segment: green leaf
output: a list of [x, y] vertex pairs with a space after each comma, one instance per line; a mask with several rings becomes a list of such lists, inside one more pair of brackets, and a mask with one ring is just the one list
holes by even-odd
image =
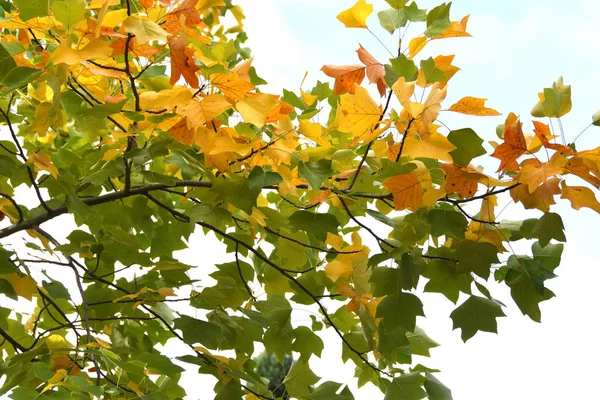
[[553, 83], [552, 88], [545, 88], [543, 91], [543, 100], [540, 100], [534, 107], [530, 113], [535, 117], [541, 118], [545, 116], [557, 118], [565, 115], [572, 109], [571, 94], [571, 85], [564, 85], [562, 77], [559, 77], [557, 81]]
[[452, 131], [448, 134], [448, 140], [457, 148], [451, 151], [450, 154], [454, 162], [459, 165], [464, 167], [468, 166], [472, 159], [482, 155], [486, 154], [486, 151], [482, 145], [483, 141], [471, 128], [466, 128]]
[[259, 166], [255, 166], [252, 170], [248, 177], [249, 179], [249, 189], [251, 190], [268, 186], [280, 184], [279, 183], [283, 182], [282, 177], [277, 173], [269, 171], [265, 171]]
[[467, 300], [452, 312], [450, 316], [453, 321], [453, 329], [462, 329], [461, 338], [465, 342], [472, 337], [479, 331], [497, 333], [497, 323], [496, 318], [505, 316], [500, 305], [493, 301], [488, 299], [476, 296], [470, 296]]
[[217, 194], [217, 199], [231, 204], [250, 215], [256, 205], [257, 196], [260, 188], [250, 189], [249, 183], [249, 179], [235, 177], [231, 177], [231, 179], [217, 179], [210, 190]]
[[426, 380], [424, 386], [430, 400], [453, 400], [450, 389], [449, 389], [434, 376], [429, 373], [425, 373]]
[[390, 59], [391, 64], [384, 64], [385, 72], [384, 79], [388, 87], [392, 87], [398, 79], [400, 77], [404, 77], [407, 82], [415, 81], [418, 76], [418, 69], [415, 64], [413, 60], [408, 59], [405, 55], [402, 54], [396, 58]]
[[461, 292], [469, 294], [471, 278], [468, 274], [461, 273], [457, 273], [456, 268], [456, 263], [444, 260], [431, 260], [422, 276], [429, 278], [429, 282], [424, 287], [425, 292], [441, 293], [451, 301], [456, 304]]
[[[592, 115], [592, 124], [595, 126], [600, 126], [600, 110], [598, 111]], [[2, 76], [0, 73], [0, 77]]]
[[381, 26], [387, 31], [392, 35], [397, 29], [405, 26], [408, 20], [408, 19], [403, 9], [391, 8], [386, 10], [380, 11], [377, 15]]
[[433, 340], [420, 328], [416, 327], [414, 333], [408, 332], [405, 334], [410, 344], [413, 354], [430, 357], [430, 353], [429, 350], [439, 346], [439, 344]]
[[415, 22], [423, 22], [427, 20], [428, 19], [427, 10], [425, 9], [419, 9], [416, 3], [416, 2], [413, 1], [412, 3], [404, 8], [406, 14], [409, 20]]
[[444, 236], [459, 239], [464, 239], [464, 236], [467, 229], [468, 222], [463, 214], [446, 205], [436, 209], [431, 209], [428, 214], [428, 219], [431, 226], [431, 235], [434, 237]]
[[213, 400], [235, 400], [242, 399], [245, 393], [242, 389], [240, 384], [237, 380], [232, 379], [224, 386], [219, 391]]
[[212, 323], [197, 319], [184, 315], [174, 320], [175, 328], [181, 330], [185, 343], [193, 345], [194, 344], [199, 343], [210, 349], [217, 349], [222, 338], [222, 331], [218, 326]]
[[306, 398], [308, 400], [354, 400], [354, 397], [350, 391], [348, 387], [344, 387], [340, 393], [339, 391], [342, 386], [342, 384], [330, 381], [326, 381], [320, 385], [309, 394]]
[[307, 361], [301, 356], [293, 365], [283, 382], [285, 385], [290, 397], [294, 397], [301, 398], [310, 395], [310, 386], [318, 382], [320, 378], [313, 373], [310, 368]]
[[324, 346], [322, 341], [310, 328], [303, 326], [294, 329], [293, 336], [294, 334], [294, 341], [292, 345], [292, 350], [299, 353], [304, 360], [309, 360], [311, 355], [314, 354], [320, 358]]
[[414, 332], [416, 325], [416, 320], [417, 316], [424, 316], [423, 307], [420, 299], [416, 296], [410, 293], [403, 292], [399, 292], [387, 296], [382, 301], [377, 308], [376, 317], [380, 318], [384, 318], [386, 329], [393, 330], [399, 326], [407, 331]]
[[423, 72], [424, 80], [428, 83], [443, 82], [447, 80], [446, 74], [440, 69], [436, 67], [434, 59], [430, 57], [430, 58], [421, 61], [420, 65]]
[[474, 242], [470, 240], [465, 240], [455, 245], [455, 258], [458, 258], [457, 272], [462, 273], [474, 272], [479, 276], [485, 279], [489, 277], [491, 265], [499, 262], [498, 255], [499, 249], [491, 243], [483, 242]]
[[69, 32], [70, 32], [77, 23], [82, 20], [86, 13], [86, 4], [82, 1], [66, 1], [54, 0], [52, 2], [51, 9], [55, 18], [63, 24], [63, 30]]
[[548, 244], [544, 247], [541, 246], [539, 242], [535, 242], [532, 246], [532, 252], [535, 260], [539, 260], [541, 262], [541, 266], [545, 269], [552, 272], [559, 266], [564, 246], [563, 244]]
[[400, 9], [405, 6], [405, 4], [409, 1], [407, 0], [386, 0], [386, 1], [392, 8], [396, 9]]
[[424, 34], [429, 37], [441, 35], [451, 24], [450, 18], [449, 16], [450, 12], [450, 8], [452, 3], [447, 3], [449, 4], [444, 3], [432, 9], [427, 15], [427, 28]]
[[54, 299], [58, 299], [62, 298], [63, 299], [70, 300], [70, 296], [68, 291], [65, 287], [61, 282], [55, 281], [50, 282], [44, 281], [42, 284], [44, 288]]
[[269, 295], [265, 301], [260, 301], [255, 303], [256, 309], [262, 313], [265, 318], [275, 321], [281, 326], [285, 325], [289, 322], [292, 310], [292, 308], [289, 302], [285, 297], [281, 296]]
[[554, 297], [554, 293], [543, 285], [544, 280], [554, 276], [551, 272], [541, 268], [541, 261], [521, 259], [519, 263], [516, 259], [513, 255], [509, 261], [509, 267], [504, 280], [511, 290], [511, 296], [524, 315], [528, 315], [534, 322], [541, 322], [541, 313], [539, 307], [539, 303], [550, 299]]
[[300, 161], [298, 167], [299, 177], [304, 179], [308, 181], [311, 187], [315, 190], [320, 190], [322, 183], [332, 175], [335, 171], [331, 169], [332, 160], [328, 159], [320, 159], [322, 160], [309, 162]]
[[37, 79], [42, 73], [42, 71], [34, 68], [25, 67], [21, 66], [16, 66], [18, 67], [13, 68], [6, 74], [1, 82], [3, 86], [7, 86], [3, 89], [3, 93], [5, 94], [22, 87]]
[[23, 21], [26, 21], [33, 18], [49, 16], [50, 15], [49, 10], [50, 0], [14, 0], [15, 4], [20, 11], [19, 16]]
[[293, 106], [302, 110], [306, 110], [306, 106], [303, 102], [294, 92], [283, 89], [283, 91], [284, 95], [282, 96], [281, 100]]
[[0, 47], [0, 82], [3, 82], [7, 74], [13, 69], [17, 67], [16, 63], [9, 52], [8, 52], [3, 43]]
[[174, 378], [180, 373], [185, 370], [181, 367], [172, 363], [172, 362], [168, 357], [158, 354], [145, 352], [136, 356], [137, 359], [147, 364], [147, 368], [152, 371], [167, 375], [168, 376]]
[[535, 225], [530, 236], [539, 238], [539, 243], [542, 248], [548, 245], [551, 239], [554, 239], [562, 242], [566, 241], [562, 219], [557, 213], [545, 213]]
[[314, 235], [318, 239], [324, 241], [328, 232], [336, 234], [340, 223], [335, 216], [331, 214], [315, 213], [303, 210], [295, 211], [289, 218], [289, 222], [292, 227], [297, 230], [301, 230]]
[[425, 398], [428, 394], [421, 388], [425, 382], [425, 378], [421, 375], [417, 373], [411, 373], [409, 374], [405, 374], [394, 379], [387, 389], [384, 400], [419, 400]]

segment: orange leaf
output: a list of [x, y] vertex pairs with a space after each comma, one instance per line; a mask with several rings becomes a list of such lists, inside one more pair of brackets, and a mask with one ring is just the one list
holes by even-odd
[[553, 197], [561, 192], [559, 187], [560, 179], [555, 177], [549, 179], [537, 188], [533, 193], [529, 193], [528, 188], [524, 185], [520, 185], [510, 190], [510, 194], [515, 203], [520, 201], [526, 209], [538, 209], [544, 212], [548, 212], [551, 205], [556, 204], [556, 203]]
[[167, 131], [172, 136], [178, 141], [182, 143], [190, 145], [194, 142], [195, 134], [195, 130], [189, 129], [186, 116], [180, 120]]
[[449, 108], [449, 112], [450, 111], [471, 115], [482, 116], [496, 116], [501, 115], [499, 112], [493, 109], [485, 107], [485, 99], [468, 96], [463, 98]]
[[519, 121], [517, 116], [512, 113], [510, 113], [506, 120], [503, 136], [505, 141], [497, 147], [491, 156], [500, 159], [501, 163], [497, 172], [510, 170], [515, 171], [518, 167], [516, 160], [519, 157], [527, 151], [526, 141], [522, 129], [522, 123]]
[[442, 34], [438, 36], [432, 37], [432, 39], [439, 39], [455, 37], [469, 37], [473, 36], [466, 32], [467, 25], [469, 18], [469, 14], [461, 19], [461, 21], [452, 21], [450, 27], [447, 28]]
[[334, 88], [334, 94], [337, 95], [346, 92], [353, 94], [355, 93], [355, 88], [354, 83], [359, 84], [364, 80], [366, 68], [361, 65], [346, 65], [340, 66], [324, 65], [321, 69], [325, 74], [335, 79]]
[[561, 198], [569, 200], [573, 209], [578, 210], [584, 207], [589, 208], [599, 213], [600, 213], [600, 204], [596, 198], [593, 191], [587, 187], [579, 186], [567, 186], [566, 182], [562, 181], [562, 187]]
[[541, 142], [544, 147], [565, 153], [565, 154], [574, 155], [575, 151], [571, 147], [559, 144], [554, 143], [550, 143], [548, 138], [552, 135], [551, 134], [549, 127], [545, 124], [538, 121], [532, 121], [535, 127], [534, 132], [536, 136]]
[[139, 2], [143, 7], [147, 9], [152, 7], [153, 3], [153, 0], [139, 0]]
[[518, 180], [521, 183], [527, 185], [530, 193], [532, 193], [538, 186], [549, 178], [562, 173], [565, 165], [567, 161], [566, 158], [559, 153], [555, 153], [549, 162], [543, 163], [536, 159], [529, 159], [524, 162], [521, 168]]
[[196, 72], [201, 68], [196, 65], [192, 56], [193, 54], [193, 50], [187, 47], [186, 41], [185, 37], [181, 36], [169, 41], [170, 54], [171, 58], [171, 77], [170, 81], [171, 85], [175, 85], [179, 80], [181, 75], [189, 85], [194, 88], [199, 88], [199, 81]]
[[[378, 84], [378, 89], [381, 96], [385, 96], [386, 86], [384, 80], [385, 71], [383, 65], [374, 58], [363, 46], [359, 44], [359, 49], [357, 50], [358, 56], [361, 62], [366, 65], [366, 74], [368, 79], [370, 83], [374, 83]], [[382, 86], [378, 83], [383, 82]]]
[[599, 178], [591, 173], [597, 174], [593, 167], [593, 163], [591, 166], [588, 160], [581, 156], [577, 156], [569, 159], [565, 167], [569, 172], [573, 174], [578, 176], [595, 187], [600, 189], [600, 178]]
[[409, 208], [416, 211], [422, 204], [424, 192], [419, 179], [416, 173], [412, 172], [411, 173], [399, 175], [386, 179], [383, 183], [385, 188], [394, 195], [394, 202], [396, 210], [402, 210]]
[[458, 166], [455, 164], [440, 163], [440, 164], [446, 175], [446, 188], [447, 194], [457, 193], [461, 199], [474, 196], [477, 191], [478, 183], [477, 179], [472, 179], [471, 175], [464, 171]]
[[198, 0], [184, 0], [180, 5], [180, 6], [167, 15], [171, 15], [176, 16], [178, 20], [180, 15], [185, 16], [185, 25], [190, 28], [194, 27], [202, 22], [200, 15], [196, 7]]

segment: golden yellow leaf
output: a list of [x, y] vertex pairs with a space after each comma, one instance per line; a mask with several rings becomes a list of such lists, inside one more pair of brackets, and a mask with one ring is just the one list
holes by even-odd
[[145, 396], [145, 394], [140, 390], [138, 385], [134, 382], [133, 381], [129, 381], [127, 385], [128, 388], [134, 391], [137, 395], [141, 397]]
[[348, 9], [341, 12], [337, 17], [347, 28], [368, 28], [366, 21], [369, 15], [373, 12], [373, 8], [372, 4], [368, 4], [365, 0], [358, 0], [356, 4], [352, 7]]
[[308, 138], [315, 142], [321, 146], [326, 147], [331, 147], [331, 143], [323, 137], [323, 126], [319, 123], [313, 123], [308, 120], [304, 119], [300, 119], [298, 132]]
[[73, 347], [71, 343], [67, 341], [64, 337], [56, 334], [52, 334], [45, 339], [45, 342], [47, 346], [50, 350], [69, 348]]
[[231, 71], [237, 73], [240, 79], [250, 83], [250, 78], [249, 73], [253, 59], [253, 57], [250, 58], [236, 65]]
[[468, 14], [459, 21], [452, 21], [450, 27], [447, 28], [442, 34], [438, 36], [432, 37], [432, 39], [439, 39], [455, 37], [469, 37], [473, 36], [466, 32], [467, 25], [469, 18]]
[[218, 74], [211, 76], [211, 83], [220, 90], [223, 94], [234, 102], [236, 102], [247, 96], [248, 94], [254, 87], [251, 83], [241, 79], [238, 73], [234, 72], [228, 74]]
[[185, 144], [193, 144], [195, 139], [196, 131], [188, 127], [187, 118], [185, 117], [180, 120], [167, 131], [170, 135], [178, 141]]
[[194, 129], [214, 119], [232, 106], [225, 96], [218, 94], [213, 94], [203, 98], [198, 101], [194, 100], [190, 101], [187, 105], [178, 108], [177, 113], [186, 117], [188, 126], [190, 129]]
[[423, 140], [431, 131], [431, 125], [437, 118], [441, 109], [441, 102], [446, 98], [447, 87], [440, 88], [439, 82], [432, 86], [428, 97], [423, 105], [423, 109], [420, 117], [422, 126], [419, 133]]
[[541, 184], [551, 177], [562, 174], [567, 161], [567, 160], [562, 154], [557, 152], [552, 156], [551, 160], [545, 163], [541, 162], [537, 159], [529, 159], [524, 161], [519, 172], [518, 182], [527, 185], [529, 192], [530, 193], [534, 192], [540, 184]]
[[403, 210], [408, 208], [414, 211], [418, 209], [422, 205], [424, 192], [422, 185], [422, 179], [427, 179], [424, 174], [419, 174], [416, 172], [411, 172], [409, 173], [395, 176], [387, 179], [383, 182], [384, 186], [394, 197], [394, 203], [396, 210]]
[[402, 105], [408, 103], [410, 99], [414, 92], [415, 86], [415, 82], [406, 82], [405, 77], [399, 77], [392, 87], [394, 93]]
[[170, 110], [174, 108], [186, 105], [191, 102], [193, 93], [189, 88], [178, 86], [176, 86], [171, 89], [163, 90], [158, 92], [150, 91], [140, 93], [140, 107], [145, 110], [160, 110], [165, 109]]
[[379, 120], [381, 115], [381, 111], [379, 107], [371, 97], [366, 89], [356, 84], [355, 89], [355, 94], [346, 94], [341, 96], [340, 105], [338, 108], [338, 129], [343, 132], [351, 133], [355, 139], [369, 132]]
[[301, 95], [302, 100], [307, 107], [309, 107], [311, 106], [317, 101], [318, 97], [318, 96], [310, 94], [300, 89]]
[[269, 115], [280, 103], [272, 95], [264, 93], [254, 93], [241, 100], [236, 103], [236, 109], [241, 115], [244, 121], [253, 124], [259, 128], [263, 127]]
[[[440, 133], [434, 132], [426, 137], [425, 139], [420, 139], [418, 135], [408, 133], [403, 150], [402, 156], [408, 156], [414, 159], [420, 157], [431, 158], [447, 162], [453, 162], [453, 160], [449, 153], [457, 148], [450, 143], [446, 137]], [[397, 143], [390, 147], [390, 151], [394, 160], [400, 147], [400, 143]]]
[[153, 41], [166, 41], [169, 33], [167, 32], [156, 23], [140, 17], [133, 15], [128, 17], [122, 22], [125, 32], [135, 35], [136, 41], [138, 45], [144, 44]]
[[600, 204], [597, 199], [593, 191], [587, 187], [579, 186], [567, 186], [566, 182], [563, 181], [562, 184], [561, 199], [568, 199], [571, 203], [572, 208], [576, 210], [586, 207], [600, 213]]
[[33, 295], [37, 293], [37, 286], [35, 282], [30, 277], [26, 275], [22, 276], [16, 273], [12, 273], [3, 277], [10, 283], [14, 290], [17, 295], [31, 301]]
[[63, 63], [69, 65], [73, 65], [78, 64], [83, 61], [98, 59], [108, 58], [112, 55], [113, 51], [109, 43], [99, 39], [91, 41], [80, 50], [72, 48], [70, 42], [66, 41], [57, 49], [52, 53], [51, 60], [54, 64], [59, 64]]
[[352, 237], [352, 245], [342, 248], [335, 249], [349, 254], [339, 254], [330, 262], [325, 266], [325, 274], [334, 282], [341, 278], [345, 281], [352, 279], [356, 286], [358, 284], [357, 290], [361, 289], [364, 294], [367, 284], [364, 280], [367, 265], [368, 257], [370, 251], [368, 247], [362, 244], [362, 240], [358, 232], [353, 232]]
[[549, 179], [537, 188], [534, 192], [530, 193], [528, 189], [525, 185], [520, 185], [510, 190], [510, 194], [516, 204], [516, 202], [521, 202], [525, 209], [530, 209], [536, 208], [544, 212], [549, 212], [551, 205], [556, 204], [556, 203], [553, 197], [561, 192], [559, 187], [560, 179], [555, 177]]
[[409, 53], [409, 57], [407, 58], [411, 59], [415, 57], [425, 46], [428, 42], [428, 38], [426, 36], [422, 36], [420, 37], [416, 37], [412, 39], [409, 43], [408, 47]]
[[493, 109], [485, 107], [485, 99], [468, 96], [463, 98], [449, 108], [449, 111], [478, 116], [496, 116], [501, 115], [499, 112]]

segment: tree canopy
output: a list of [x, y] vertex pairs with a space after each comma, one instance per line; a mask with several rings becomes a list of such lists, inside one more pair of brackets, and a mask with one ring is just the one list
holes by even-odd
[[[311, 370], [325, 348], [320, 332], [335, 332], [344, 362], [355, 363], [357, 385], [374, 384], [388, 400], [452, 399], [450, 390], [434, 376], [437, 371], [415, 361], [414, 356], [427, 356], [437, 344], [418, 326], [425, 313], [422, 296], [443, 296], [457, 306], [449, 316], [465, 342], [481, 331], [495, 332], [504, 307], [485, 286], [492, 279], [505, 284], [522, 313], [540, 322], [539, 303], [555, 296], [546, 284], [560, 263], [565, 237], [562, 217], [552, 208], [558, 200], [600, 212], [595, 193], [600, 186], [600, 147], [588, 150], [566, 142], [560, 119], [571, 110], [571, 87], [560, 78], [543, 90], [531, 112], [533, 133], [526, 133], [518, 114], [506, 113], [494, 137], [482, 137], [469, 127], [448, 128], [439, 118], [442, 112], [467, 114], [475, 118], [502, 115], [480, 98], [466, 96], [452, 105], [445, 101], [448, 84], [459, 70], [452, 55], [422, 58], [419, 52], [432, 41], [468, 37], [468, 16], [451, 20], [449, 2], [428, 10], [406, 0], [385, 0], [387, 9], [373, 15], [373, 5], [361, 0], [337, 16], [346, 27], [365, 30], [378, 23], [391, 36], [379, 38], [391, 58], [378, 61], [360, 44], [355, 65], [324, 65], [318, 83], [273, 94], [260, 90], [269, 80], [252, 66], [251, 50], [245, 46], [244, 13], [232, 0], [0, 0], [0, 358], [1, 394], [16, 399], [132, 399], [167, 400], [214, 393], [215, 399], [275, 399], [282, 393], [258, 373], [256, 356], [264, 349], [283, 363], [295, 360], [283, 381], [287, 397], [304, 400], [355, 398], [343, 383], [324, 381]], [[219, 265], [181, 262], [177, 251], [194, 248], [206, 235], [218, 239], [226, 248]], [[178, 383], [184, 367], [216, 377], [217, 386], [188, 394]], [[498, 220], [498, 196], [509, 196], [532, 214], [525, 220]], [[309, 323], [300, 324], [292, 320], [298, 306], [315, 310]], [[172, 340], [188, 348], [188, 355], [174, 357], [163, 349]], [[516, 254], [511, 243], [523, 241], [532, 249], [528, 254]], [[486, 173], [477, 163], [493, 158], [498, 171]], [[418, 27], [419, 36], [405, 37], [409, 25]], [[199, 283], [193, 273], [200, 268], [208, 278]], [[600, 125], [599, 112], [589, 125]]]

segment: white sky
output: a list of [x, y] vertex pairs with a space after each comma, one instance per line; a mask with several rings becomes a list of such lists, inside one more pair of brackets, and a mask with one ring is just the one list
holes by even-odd
[[[432, 358], [416, 360], [441, 371], [438, 378], [452, 389], [455, 400], [543, 399], [547, 400], [590, 399], [590, 382], [597, 380], [597, 361], [600, 357], [596, 282], [600, 282], [599, 259], [594, 248], [599, 244], [590, 225], [600, 220], [596, 213], [588, 209], [573, 211], [565, 204], [554, 209], [563, 216], [568, 241], [563, 254], [563, 263], [556, 271], [559, 277], [548, 284], [558, 297], [541, 304], [543, 324], [537, 324], [522, 315], [512, 302], [508, 290], [491, 282], [488, 286], [494, 296], [509, 306], [505, 311], [508, 317], [499, 319], [499, 335], [479, 333], [465, 345], [461, 340], [459, 330], [453, 332], [449, 315], [455, 306], [438, 294], [422, 295], [427, 319], [421, 318], [417, 323], [442, 346], [432, 350]], [[506, 114], [512, 111], [522, 116], [526, 130], [531, 130], [529, 110], [537, 102], [537, 93], [563, 75], [566, 83], [573, 85], [573, 111], [563, 119], [567, 140], [573, 138], [591, 121], [590, 117], [600, 106], [597, 95], [600, 83], [597, 67], [600, 63], [596, 38], [600, 37], [600, 28], [591, 17], [600, 13], [600, 2], [585, 0], [568, 2], [558, 1], [505, 0], [501, 2], [457, 0], [453, 4], [453, 20], [470, 13], [469, 31], [475, 38], [439, 41], [424, 51], [422, 55], [456, 54], [455, 62], [462, 70], [450, 81], [447, 105], [466, 95], [488, 98], [488, 105]], [[297, 91], [305, 71], [310, 72], [304, 88], [309, 89], [316, 80], [332, 81], [319, 71], [323, 64], [358, 64], [355, 51], [360, 41], [379, 61], [386, 61], [386, 51], [366, 30], [345, 28], [335, 17], [342, 10], [351, 6], [354, 0], [238, 0], [248, 16], [245, 25], [259, 75], [269, 81], [269, 93], [281, 93], [281, 87]], [[317, 374], [327, 380], [350, 384], [356, 399], [376, 400], [384, 398], [379, 390], [369, 385], [357, 391], [353, 383], [354, 365], [341, 363], [341, 342], [330, 329], [324, 335], [325, 348], [321, 360], [311, 356], [311, 365]], [[195, 235], [191, 241], [191, 250], [180, 252], [181, 260], [200, 267], [192, 273], [204, 279], [200, 286], [212, 285], [205, 277], [215, 263], [226, 262], [217, 242]], [[486, 140], [495, 140], [495, 126], [503, 122], [503, 117], [485, 118], [442, 115], [442, 120], [453, 129], [472, 127]], [[191, 399], [212, 399], [214, 380], [187, 371], [181, 380]], [[395, 45], [393, 37], [380, 28], [375, 13], [367, 20], [374, 31], [391, 49]], [[578, 148], [596, 147], [599, 128], [591, 128], [578, 141]], [[520, 207], [510, 204], [500, 218], [517, 219], [526, 215]], [[304, 306], [293, 317], [294, 324], [307, 324], [312, 311]], [[62, 218], [44, 226], [48, 231], [68, 234]], [[388, 6], [383, 0], [372, 0], [377, 11]], [[182, 352], [185, 348], [170, 342], [169, 351]], [[438, 2], [420, 1], [420, 7], [434, 7]], [[500, 209], [511, 201], [506, 198], [500, 198]], [[528, 249], [526, 245], [514, 247], [517, 252]], [[498, 164], [491, 163], [485, 167], [494, 168]]]

